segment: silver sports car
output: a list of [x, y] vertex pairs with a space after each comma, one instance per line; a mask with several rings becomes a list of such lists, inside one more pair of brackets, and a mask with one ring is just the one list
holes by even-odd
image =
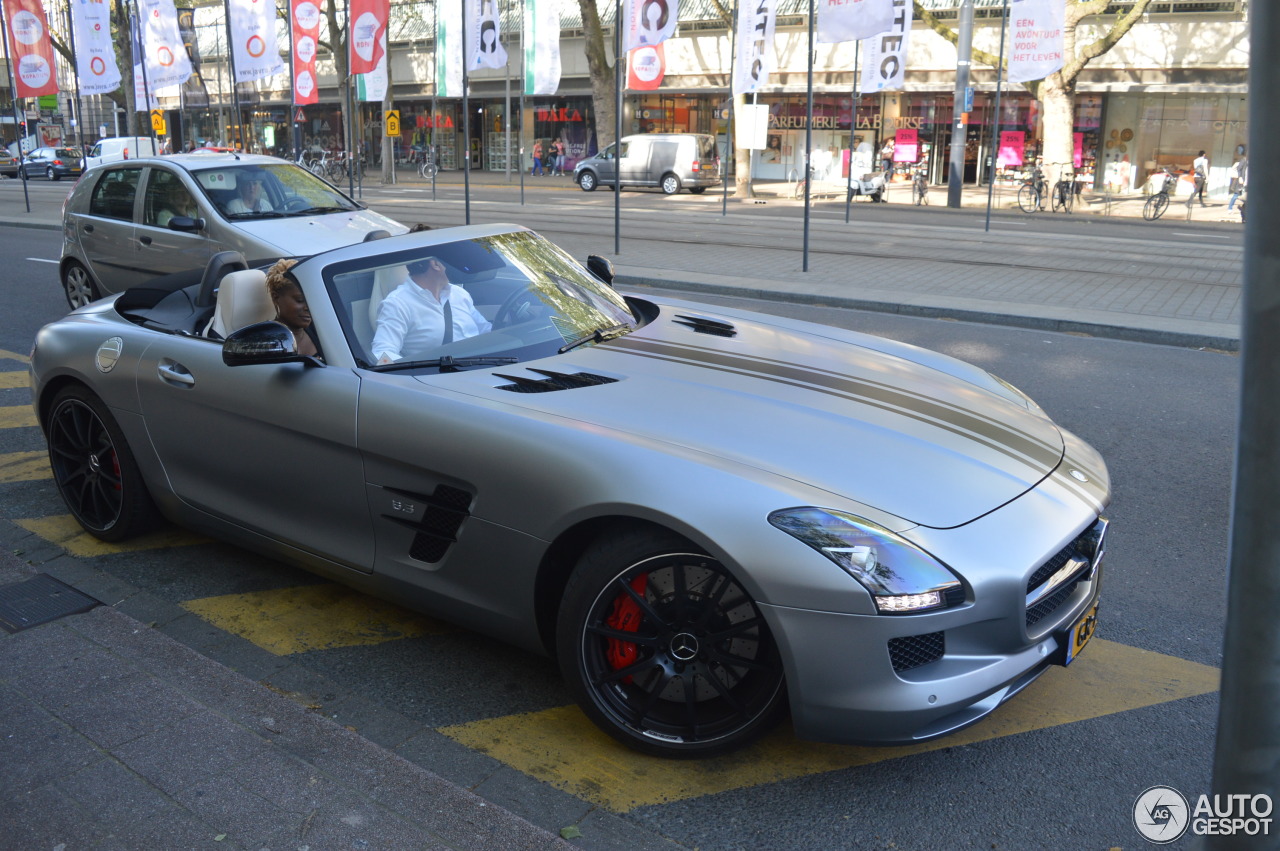
[[743, 746], [789, 711], [798, 736], [841, 743], [905, 743], [940, 736], [982, 719], [1053, 665], [1068, 665], [1092, 635], [1096, 619], [1110, 486], [1102, 458], [1017, 390], [980, 369], [927, 350], [819, 325], [613, 290], [608, 262], [593, 256], [585, 268], [530, 230], [512, 226], [477, 226], [396, 236], [319, 253], [292, 267], [312, 321], [301, 330], [278, 323], [261, 271], [224, 252], [203, 269], [172, 275], [84, 307], [40, 330], [31, 362], [34, 397], [60, 493], [85, 530], [110, 541], [136, 534], [160, 517], [306, 567], [333, 579], [557, 658], [580, 707], [605, 731], [634, 748], [665, 757], [703, 757]]

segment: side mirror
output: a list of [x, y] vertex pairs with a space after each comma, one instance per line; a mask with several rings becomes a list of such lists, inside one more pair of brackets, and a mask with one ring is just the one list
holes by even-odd
[[204, 219], [199, 217], [173, 216], [169, 221], [167, 227], [172, 230], [195, 233], [203, 230], [206, 224]]
[[611, 261], [606, 258], [599, 255], [589, 255], [586, 262], [586, 267], [593, 275], [606, 284], [612, 287], [614, 279], [614, 271]]
[[262, 364], [276, 364], [300, 362], [319, 365], [319, 361], [312, 357], [298, 354], [294, 334], [288, 327], [276, 321], [265, 321], [238, 329], [230, 334], [223, 342], [223, 362], [229, 366], [240, 366]]

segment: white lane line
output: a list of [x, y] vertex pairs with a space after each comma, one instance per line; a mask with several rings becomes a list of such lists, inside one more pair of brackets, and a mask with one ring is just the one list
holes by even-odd
[[1220, 235], [1200, 233], [1177, 232], [1173, 232], [1175, 235], [1193, 237], [1206, 238], [1229, 239], [1234, 238], [1230, 235]]
[[25, 258], [32, 262], [40, 262], [47, 263], [56, 264], [60, 261], [56, 260], [43, 258], [30, 258]]

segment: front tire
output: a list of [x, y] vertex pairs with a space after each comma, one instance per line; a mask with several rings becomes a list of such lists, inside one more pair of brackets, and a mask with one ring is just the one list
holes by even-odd
[[1024, 212], [1029, 214], [1034, 212], [1038, 209], [1039, 203], [1039, 198], [1035, 188], [1028, 184], [1024, 184], [1018, 191], [1017, 199], [1019, 206]]
[[578, 183], [583, 192], [590, 192], [595, 190], [599, 184], [595, 174], [590, 171], [582, 171], [578, 178]]
[[599, 539], [582, 557], [565, 589], [557, 628], [557, 653], [571, 692], [589, 718], [612, 737], [640, 752], [668, 758], [701, 758], [733, 751], [759, 737], [778, 721], [787, 708], [782, 659], [763, 616], [745, 590], [720, 562], [665, 530], [637, 529]]
[[680, 190], [682, 185], [678, 176], [672, 173], [668, 173], [662, 177], [661, 188], [664, 194], [669, 195], [676, 195]]
[[146, 531], [154, 525], [157, 514], [134, 458], [119, 427], [104, 403], [82, 385], [70, 385], [59, 392], [51, 405], [47, 428], [49, 455], [54, 480], [64, 501], [79, 524], [92, 535], [104, 541], [121, 541]]
[[80, 308], [100, 298], [97, 287], [87, 269], [76, 261], [69, 261], [63, 270], [62, 275], [65, 296], [69, 306], [72, 310]]

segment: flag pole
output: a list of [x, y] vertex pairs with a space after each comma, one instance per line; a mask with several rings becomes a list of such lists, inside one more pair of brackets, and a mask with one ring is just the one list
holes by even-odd
[[[76, 127], [76, 132], [77, 143], [83, 155], [85, 150], [83, 130], [83, 105], [81, 95], [78, 67], [73, 62], [73, 68], [75, 72], [75, 99], [74, 116]], [[70, 0], [68, 0], [66, 7], [67, 28], [69, 44], [72, 55], [76, 56], [74, 25]]]
[[[520, 4], [521, 12], [521, 84], [519, 96], [520, 124], [520, 129], [517, 141], [517, 151], [518, 169], [520, 176], [520, 203], [522, 207], [525, 202], [525, 190], [523, 156], [524, 146], [525, 95], [529, 86], [528, 75], [528, 60], [526, 40], [526, 28], [529, 24], [528, 8], [530, 0], [523, 0]], [[536, 15], [532, 18], [536, 27]]]
[[461, 30], [462, 58], [463, 73], [462, 78], [462, 96], [464, 143], [463, 159], [464, 163], [464, 186], [465, 224], [471, 224], [470, 203], [470, 125], [469, 102], [469, 62], [467, 36], [467, 18], [469, 2], [462, 0]]
[[152, 99], [146, 69], [146, 47], [140, 20], [140, 12], [138, 8], [138, 0], [134, 0], [133, 29], [137, 39], [137, 44], [142, 54], [140, 65], [143, 77], [144, 109], [148, 117], [147, 125], [150, 129], [150, 134], [153, 144], [153, 151], [159, 151], [154, 125], [150, 120], [151, 101]]
[[812, 134], [814, 95], [813, 87], [814, 65], [814, 47], [815, 43], [814, 24], [815, 13], [814, 0], [808, 0], [809, 21], [808, 26], [807, 75], [806, 129], [805, 136], [806, 142], [804, 158], [805, 166], [804, 182], [805, 188], [804, 201], [803, 249], [802, 271], [809, 272], [809, 256], [810, 232], [812, 176]]
[[623, 118], [622, 67], [622, 0], [615, 0], [615, 146], [614, 166], [615, 170], [614, 181], [614, 224], [615, 228], [614, 255], [620, 255], [620, 197], [622, 189], [621, 184], [621, 141]]
[[[850, 220], [850, 212], [853, 194], [852, 193], [854, 143], [855, 136], [858, 128], [856, 120], [860, 99], [860, 76], [859, 72], [860, 50], [860, 40], [855, 40], [855, 53], [853, 69], [853, 82], [849, 157], [847, 171], [847, 185], [845, 219], [846, 225]], [[887, 194], [888, 185], [887, 181], [884, 190]]]
[[996, 169], [999, 153], [1000, 122], [1005, 38], [1007, 23], [1007, 0], [1002, 5], [1002, 16], [1000, 49], [997, 55], [999, 59], [997, 66], [997, 88], [995, 108], [995, 114], [992, 121], [993, 129], [992, 133], [994, 153], [989, 179], [986, 217], [984, 231], [990, 232], [991, 215]]
[[[248, 154], [243, 127], [243, 114], [238, 95], [238, 86], [234, 56], [234, 43], [230, 20], [230, 13], [226, 0], [224, 0], [224, 11], [228, 50], [227, 58], [229, 67], [232, 92], [232, 99], [235, 112], [235, 124], [241, 152]], [[143, 66], [145, 82], [145, 61]]]
[[[22, 169], [22, 138], [19, 134], [19, 118], [18, 99], [16, 95], [16, 82], [13, 70], [14, 63], [12, 59], [6, 63], [9, 80], [10, 90], [14, 95], [11, 99], [14, 116], [14, 123], [16, 143], [18, 150], [19, 169]], [[3, 4], [0, 2], [0, 40], [7, 48], [8, 44]], [[26, 212], [30, 214], [31, 210], [27, 181], [23, 179], [22, 183]]]
[[728, 180], [728, 165], [732, 158], [733, 149], [732, 145], [734, 121], [736, 120], [735, 103], [735, 97], [733, 89], [734, 69], [736, 58], [736, 37], [740, 4], [735, 0], [734, 9], [729, 36], [731, 51], [729, 73], [728, 120], [726, 126], [726, 147], [724, 164], [721, 169], [722, 189], [722, 217], [727, 216]]
[[292, 0], [285, 0], [288, 11], [289, 50], [290, 104], [290, 111], [291, 139], [293, 151], [293, 158], [296, 163], [301, 158], [300, 127], [297, 118], [299, 107], [296, 101], [296, 70], [295, 66], [296, 50], [294, 27], [294, 12]]

